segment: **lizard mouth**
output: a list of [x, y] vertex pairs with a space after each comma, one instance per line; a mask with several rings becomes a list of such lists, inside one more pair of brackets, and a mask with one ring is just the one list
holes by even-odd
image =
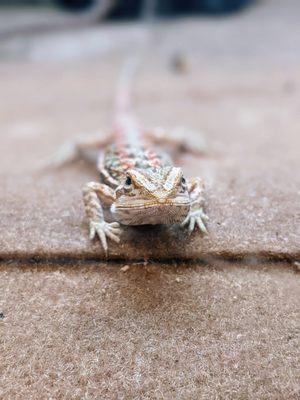
[[138, 196], [121, 198], [116, 201], [114, 206], [115, 210], [127, 210], [134, 209], [139, 210], [148, 209], [154, 207], [158, 208], [177, 207], [184, 207], [189, 206], [190, 202], [189, 197], [184, 194], [179, 194], [170, 198], [165, 197], [161, 197], [155, 198], [157, 197], [147, 198]]
[[188, 206], [190, 202], [179, 202], [167, 201], [163, 203], [161, 202], [154, 202], [143, 204], [138, 204], [134, 203], [125, 205], [119, 206], [116, 207], [117, 210], [127, 210], [132, 209], [141, 210], [156, 207], [162, 208], [165, 207], [177, 207]]
[[123, 205], [115, 205], [110, 209], [119, 223], [126, 225], [146, 225], [150, 224], [154, 225], [159, 224], [172, 224], [180, 222], [185, 218], [189, 211], [191, 203], [182, 201], [174, 201], [170, 200], [162, 204], [157, 202], [138, 203], [140, 202]]

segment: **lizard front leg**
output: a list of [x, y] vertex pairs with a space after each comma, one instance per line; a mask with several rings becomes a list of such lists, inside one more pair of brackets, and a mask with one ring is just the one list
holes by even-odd
[[[45, 159], [41, 163], [40, 168], [59, 168], [67, 164], [69, 164], [81, 158], [90, 159], [88, 151], [94, 149], [98, 150], [106, 146], [111, 142], [112, 138], [112, 134], [104, 134], [100, 132], [95, 132], [88, 134], [79, 136], [73, 140], [65, 143], [56, 153]], [[95, 160], [91, 160], [94, 162]]]
[[107, 237], [118, 243], [120, 239], [121, 230], [118, 222], [107, 223], [104, 219], [103, 209], [101, 203], [111, 205], [115, 200], [115, 192], [107, 185], [95, 182], [88, 182], [83, 189], [83, 199], [86, 215], [89, 222], [89, 226], [90, 238], [93, 239], [97, 233], [106, 255], [108, 251]]
[[183, 227], [187, 226], [190, 233], [191, 233], [197, 225], [202, 233], [206, 234], [208, 233], [205, 224], [209, 219], [207, 215], [203, 212], [204, 201], [203, 194], [204, 186], [203, 181], [199, 178], [190, 178], [187, 183], [188, 187], [188, 191], [190, 195], [191, 205], [190, 210], [187, 216], [181, 224], [182, 228]]

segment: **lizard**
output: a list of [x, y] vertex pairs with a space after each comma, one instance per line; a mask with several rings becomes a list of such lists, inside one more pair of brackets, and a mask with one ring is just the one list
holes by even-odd
[[[153, 150], [154, 144], [167, 144], [177, 148], [193, 151], [194, 144], [188, 142], [185, 134], [171, 134], [162, 128], [157, 128], [150, 130], [143, 129], [132, 110], [130, 90], [131, 82], [135, 68], [133, 60], [125, 64], [118, 87], [112, 134], [102, 136], [98, 134], [79, 140], [64, 152], [63, 159], [71, 159], [87, 148], [97, 148], [99, 152], [97, 160], [97, 166], [102, 182], [94, 181], [86, 183], [83, 188], [83, 200], [86, 216], [89, 226], [89, 235], [91, 240], [98, 236], [105, 254], [108, 254], [108, 239], [119, 244], [122, 231], [121, 226], [132, 225], [180, 224], [181, 227], [186, 227], [190, 233], [197, 227], [200, 232], [207, 234], [206, 224], [209, 219], [204, 210], [204, 183], [200, 177], [186, 179], [180, 167], [174, 166], [167, 154], [157, 152]], [[103, 207], [108, 205], [114, 222], [106, 222]]]

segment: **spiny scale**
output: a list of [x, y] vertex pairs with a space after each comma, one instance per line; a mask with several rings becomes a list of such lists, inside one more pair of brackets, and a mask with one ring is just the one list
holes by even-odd
[[133, 146], [128, 144], [121, 148], [115, 145], [112, 145], [105, 150], [104, 165], [109, 175], [118, 181], [123, 177], [127, 170], [132, 169], [141, 169], [145, 170], [150, 169], [159, 169], [157, 168], [170, 165], [170, 163], [164, 155], [157, 154], [150, 150], [144, 147], [138, 146]]

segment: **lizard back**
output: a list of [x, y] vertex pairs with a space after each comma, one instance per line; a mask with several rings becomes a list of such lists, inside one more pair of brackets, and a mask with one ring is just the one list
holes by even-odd
[[[106, 148], [101, 164], [99, 167], [102, 177], [106, 181], [113, 186], [118, 185], [122, 180], [129, 169], [146, 170], [154, 170], [166, 166], [171, 165], [171, 162], [165, 154], [154, 152], [151, 148], [146, 145], [138, 145], [140, 144], [133, 145], [128, 143], [121, 146], [113, 144]], [[107, 179], [109, 177], [113, 179]]]

